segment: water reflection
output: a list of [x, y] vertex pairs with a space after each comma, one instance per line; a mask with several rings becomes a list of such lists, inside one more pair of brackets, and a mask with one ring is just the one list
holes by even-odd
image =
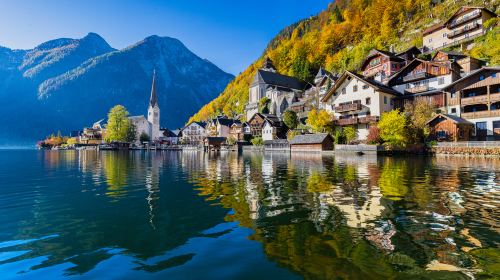
[[[113, 268], [117, 276], [139, 277], [152, 276], [193, 278], [248, 277], [257, 278], [261, 276], [287, 279], [296, 275], [309, 279], [384, 279], [394, 277], [449, 277], [455, 279], [473, 275], [493, 275], [498, 272], [488, 261], [499, 261], [499, 160], [465, 158], [400, 158], [365, 156], [335, 156], [316, 154], [253, 153], [240, 155], [235, 153], [165, 152], [128, 152], [66, 151], [62, 152], [42, 151], [13, 154], [0, 153], [0, 162], [11, 162], [0, 167], [0, 175], [4, 180], [0, 193], [0, 274], [15, 277], [41, 271], [52, 271], [55, 278], [76, 274], [105, 278], [107, 269]], [[203, 275], [194, 273], [197, 269], [205, 271]]]

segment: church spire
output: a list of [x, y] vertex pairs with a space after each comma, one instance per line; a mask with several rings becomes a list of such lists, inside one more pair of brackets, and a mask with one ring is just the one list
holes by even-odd
[[158, 99], [156, 91], [156, 69], [154, 69], [153, 74], [152, 86], [151, 90], [150, 105], [152, 107], [158, 106]]

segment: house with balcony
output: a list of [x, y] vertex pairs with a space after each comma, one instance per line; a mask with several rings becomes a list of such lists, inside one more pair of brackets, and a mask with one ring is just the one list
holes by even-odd
[[383, 112], [391, 111], [394, 107], [393, 99], [401, 95], [401, 94], [387, 86], [374, 80], [368, 79], [360, 75], [347, 71], [342, 74], [342, 75], [321, 101], [328, 112], [335, 114], [336, 121], [336, 125], [343, 126], [352, 126], [356, 128], [358, 136], [358, 140], [366, 140], [370, 124], [376, 123]]
[[207, 136], [216, 137], [228, 137], [231, 129], [232, 124], [237, 124], [241, 125], [241, 122], [238, 120], [231, 119], [225, 116], [216, 116], [218, 117], [212, 119], [207, 122], [206, 128]]
[[396, 54], [391, 52], [374, 49], [373, 48], [362, 64], [360, 69], [364, 76], [369, 79], [373, 79], [378, 82], [385, 83], [388, 79], [392, 75], [400, 70], [406, 63], [405, 59], [396, 55]]
[[251, 134], [250, 131], [249, 127], [247, 123], [235, 122], [231, 125], [229, 132], [229, 137], [231, 137], [237, 140], [238, 141], [244, 141], [248, 139]]
[[254, 137], [263, 137], [263, 128], [266, 121], [273, 124], [274, 123], [280, 123], [281, 121], [277, 116], [270, 114], [255, 113], [252, 117], [247, 123], [247, 125], [250, 131], [251, 136]]
[[483, 67], [467, 76], [457, 80], [453, 83], [443, 89], [446, 93], [447, 105], [447, 114], [458, 116], [474, 124], [475, 128], [472, 133], [476, 140], [485, 140], [500, 139], [500, 67]]
[[429, 52], [460, 44], [465, 44], [471, 41], [475, 38], [484, 35], [487, 31], [483, 24], [491, 18], [498, 17], [495, 13], [483, 7], [475, 7], [463, 6], [449, 18], [446, 22], [437, 24], [432, 26], [423, 32], [423, 44], [424, 52]]
[[401, 94], [395, 100], [395, 108], [403, 109], [406, 103], [419, 99], [425, 100], [436, 108], [444, 108], [446, 105], [446, 97], [442, 89], [460, 78], [460, 67], [456, 62], [450, 61], [428, 61], [420, 59], [415, 59], [399, 72], [391, 77], [386, 84]]
[[180, 132], [181, 142], [185, 144], [194, 145], [198, 145], [202, 144], [207, 135], [205, 128], [206, 128], [206, 123], [204, 122], [191, 122], [183, 128], [182, 128]]
[[479, 69], [485, 63], [480, 60], [466, 55], [460, 52], [450, 51], [444, 51], [440, 50], [435, 53], [431, 60], [433, 61], [440, 62], [451, 61], [455, 62], [460, 66], [460, 70], [461, 76], [468, 75], [472, 71]]

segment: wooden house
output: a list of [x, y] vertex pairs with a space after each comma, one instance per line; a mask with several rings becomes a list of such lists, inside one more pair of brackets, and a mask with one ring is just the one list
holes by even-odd
[[291, 151], [314, 152], [326, 151], [333, 150], [334, 142], [333, 137], [327, 133], [321, 133], [319, 134], [311, 134], [297, 135], [289, 142]]
[[373, 79], [379, 82], [386, 82], [388, 78], [401, 69], [405, 64], [405, 60], [402, 58], [391, 52], [373, 49], [366, 58], [362, 65], [360, 69], [365, 77]]
[[442, 114], [438, 114], [426, 123], [430, 129], [430, 139], [441, 141], [466, 141], [470, 140], [471, 135], [474, 128], [474, 124], [466, 120], [459, 117], [452, 115]]

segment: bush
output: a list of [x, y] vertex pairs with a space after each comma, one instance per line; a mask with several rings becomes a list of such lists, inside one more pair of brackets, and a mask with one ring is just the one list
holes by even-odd
[[295, 129], [299, 124], [297, 113], [294, 111], [288, 110], [284, 112], [283, 117], [283, 121], [287, 127], [291, 129]]
[[382, 142], [382, 138], [381, 140], [380, 135], [378, 127], [374, 125], [372, 125], [371, 127], [370, 125], [369, 131], [367, 137], [367, 143], [370, 144], [379, 144]]
[[150, 141], [150, 139], [149, 135], [144, 132], [143, 131], [140, 135], [139, 139], [142, 144], [142, 142], [146, 142]]
[[348, 127], [344, 127], [343, 130], [345, 136], [345, 140], [347, 143], [348, 144], [350, 143], [357, 138], [357, 132], [355, 127], [351, 126], [346, 126]]
[[344, 144], [346, 141], [344, 133], [342, 128], [340, 127], [339, 127], [335, 129], [334, 134], [334, 143], [337, 144]]
[[408, 144], [408, 140], [407, 121], [405, 113], [398, 110], [391, 110], [393, 111], [386, 112], [382, 114], [379, 122], [378, 127], [380, 134], [381, 139], [390, 147], [395, 148], [404, 148]]
[[256, 137], [251, 140], [252, 145], [256, 146], [260, 146], [264, 145], [264, 141], [263, 141], [262, 137]]

